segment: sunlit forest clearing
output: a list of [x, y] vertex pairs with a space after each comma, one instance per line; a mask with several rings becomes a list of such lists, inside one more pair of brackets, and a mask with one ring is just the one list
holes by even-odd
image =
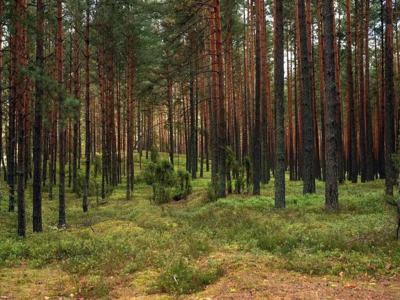
[[365, 299], [400, 299], [400, 1], [384, 0], [0, 0], [0, 299]]

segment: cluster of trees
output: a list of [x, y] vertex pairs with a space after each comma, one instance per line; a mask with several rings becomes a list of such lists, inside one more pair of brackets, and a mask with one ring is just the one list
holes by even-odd
[[231, 181], [245, 173], [254, 194], [260, 194], [260, 185], [268, 183], [274, 174], [277, 208], [285, 208], [285, 172], [289, 170], [290, 180], [304, 181], [304, 193], [315, 193], [315, 180], [326, 181], [326, 209], [339, 209], [338, 185], [347, 179], [353, 182], [386, 178], [386, 194], [392, 195], [397, 176], [392, 157], [398, 147], [399, 107], [397, 82], [400, 71], [400, 39], [398, 28], [400, 6], [390, 0], [273, 0], [187, 0], [155, 1], [133, 0], [60, 0], [54, 1], [0, 0], [0, 42], [0, 158], [9, 191], [9, 211], [18, 210], [18, 235], [25, 236], [25, 190], [31, 182], [33, 189], [33, 231], [42, 232], [42, 194], [47, 191], [53, 199], [53, 187], [58, 185], [59, 211], [59, 227], [66, 226], [65, 188], [77, 191], [80, 168], [84, 174], [82, 208], [85, 213], [89, 210], [88, 189], [91, 176], [101, 170], [101, 195], [105, 199], [107, 188], [119, 185], [126, 176], [126, 197], [130, 200], [134, 186], [134, 153], [138, 153], [139, 165], [154, 147], [168, 153], [172, 165], [176, 153], [186, 153], [186, 168], [194, 179], [211, 169], [213, 188], [218, 198], [232, 192]]

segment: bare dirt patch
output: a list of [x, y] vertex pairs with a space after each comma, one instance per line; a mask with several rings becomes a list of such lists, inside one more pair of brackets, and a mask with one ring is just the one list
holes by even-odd
[[61, 296], [65, 296], [74, 298], [77, 292], [75, 286], [73, 278], [66, 273], [59, 269], [54, 268], [32, 269], [25, 265], [18, 267], [0, 269], [0, 299], [57, 299]]
[[[155, 277], [154, 273], [148, 274], [147, 272], [134, 278], [114, 281], [108, 298], [113, 299], [186, 299], [190, 300], [207, 299], [382, 299], [400, 299], [400, 277], [373, 279], [348, 279], [344, 277], [323, 277], [304, 275], [294, 272], [271, 269], [261, 261], [244, 262], [225, 257], [226, 269], [225, 275], [214, 284], [209, 286], [203, 291], [193, 295], [174, 296], [170, 295], [147, 295], [147, 288]], [[55, 268], [33, 269], [23, 265], [17, 268], [9, 269], [2, 269], [0, 273], [0, 299], [56, 299], [62, 298], [84, 299], [76, 289], [77, 284], [67, 273]]]
[[204, 291], [194, 296], [186, 297], [189, 299], [400, 299], [400, 278], [392, 278], [380, 280], [350, 280], [338, 277], [318, 277], [301, 275], [293, 272], [269, 270], [261, 267], [256, 267], [252, 268], [244, 268], [228, 273], [217, 283], [209, 287]]

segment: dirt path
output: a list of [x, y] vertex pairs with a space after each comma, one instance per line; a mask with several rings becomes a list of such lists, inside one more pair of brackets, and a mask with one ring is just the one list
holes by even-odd
[[58, 295], [71, 295], [73, 299], [74, 286], [74, 282], [71, 276], [57, 268], [32, 269], [25, 265], [15, 268], [0, 269], [0, 300], [17, 299], [58, 299]]
[[400, 299], [400, 276], [393, 278], [383, 278], [378, 280], [370, 279], [361, 279], [353, 280], [347, 279], [343, 276], [329, 277], [311, 276], [283, 270], [276, 270], [272, 269], [266, 265], [263, 259], [257, 258], [251, 255], [237, 256], [225, 253], [217, 253], [212, 258], [224, 265], [225, 275], [215, 283], [209, 286], [203, 291], [193, 295], [174, 297], [163, 295], [145, 295], [129, 289], [125, 286], [112, 292], [113, 298], [124, 299], [186, 299], [190, 300], [239, 299], [241, 300], [246, 299], [308, 299], [378, 299], [382, 300], [391, 299], [396, 300]]
[[400, 299], [400, 277], [396, 279], [394, 278], [377, 281], [355, 281], [343, 279], [339, 277], [333, 278], [305, 276], [297, 273], [282, 271], [270, 271], [255, 268], [257, 269], [253, 269], [239, 270], [227, 275], [217, 283], [209, 287], [204, 291], [195, 296], [187, 297], [187, 299]]
[[[400, 277], [375, 280], [350, 280], [339, 277], [321, 277], [311, 276], [280, 270], [271, 270], [263, 264], [251, 264], [229, 266], [224, 276], [214, 284], [209, 286], [203, 291], [193, 295], [176, 297], [169, 295], [146, 295], [146, 285], [151, 283], [151, 277], [144, 280], [142, 289], [135, 285], [129, 280], [120, 280], [116, 278], [108, 296], [103, 299], [186, 299], [190, 300], [233, 299], [343, 299], [400, 299]], [[40, 270], [34, 270], [24, 267], [16, 270], [7, 269], [8, 276], [3, 273], [0, 282], [0, 299], [84, 299], [81, 297], [77, 297], [76, 284], [72, 278], [60, 270], [47, 268]], [[64, 298], [59, 297], [64, 294]]]

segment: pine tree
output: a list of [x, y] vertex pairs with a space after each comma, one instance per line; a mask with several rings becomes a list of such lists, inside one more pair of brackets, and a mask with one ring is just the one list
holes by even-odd
[[311, 84], [312, 80], [311, 73], [311, 67], [308, 55], [307, 34], [306, 26], [305, 5], [304, 0], [298, 0], [298, 13], [300, 37], [301, 70], [302, 80], [301, 79], [302, 87], [302, 114], [301, 116], [303, 128], [302, 136], [303, 140], [303, 180], [304, 184], [303, 189], [304, 194], [315, 193], [314, 162], [314, 131], [312, 113], [312, 98], [311, 91], [312, 89]]
[[394, 118], [394, 97], [395, 99], [394, 90], [393, 65], [393, 4], [392, 0], [386, 0], [385, 8], [386, 16], [386, 24], [385, 41], [386, 39], [385, 50], [385, 120], [385, 163], [386, 185], [386, 194], [391, 196], [393, 193], [393, 187], [396, 183], [396, 173], [392, 157], [395, 152], [395, 141]]
[[283, 1], [275, 1], [274, 4], [274, 48], [275, 76], [274, 74], [275, 82], [275, 114], [276, 143], [275, 183], [275, 208], [285, 208], [285, 146], [284, 111], [284, 36], [283, 29], [284, 31], [283, 22]]
[[66, 150], [66, 132], [64, 115], [65, 111], [64, 112], [63, 75], [63, 13], [62, 0], [57, 0], [57, 25], [56, 48], [56, 68], [57, 72], [58, 92], [58, 105], [59, 109], [58, 112], [59, 120], [58, 124], [59, 154], [59, 214], [58, 225], [61, 229], [66, 226], [65, 197], [65, 172]]
[[42, 225], [42, 161], [42, 107], [44, 99], [43, 77], [44, 75], [44, 18], [45, 8], [42, 0], [37, 0], [36, 41], [36, 65], [39, 75], [36, 79], [35, 113], [34, 122], [33, 154], [34, 173], [33, 176], [33, 211], [32, 215], [33, 227], [33, 232], [40, 232], [43, 230]]
[[334, 27], [333, 0], [323, 0], [323, 21], [325, 52], [324, 51], [325, 62], [325, 67], [324, 74], [326, 86], [325, 92], [326, 106], [325, 128], [326, 136], [326, 183], [325, 192], [326, 210], [338, 210], [339, 205], [338, 200], [338, 146], [337, 115], [337, 91], [335, 70], [334, 39]]

